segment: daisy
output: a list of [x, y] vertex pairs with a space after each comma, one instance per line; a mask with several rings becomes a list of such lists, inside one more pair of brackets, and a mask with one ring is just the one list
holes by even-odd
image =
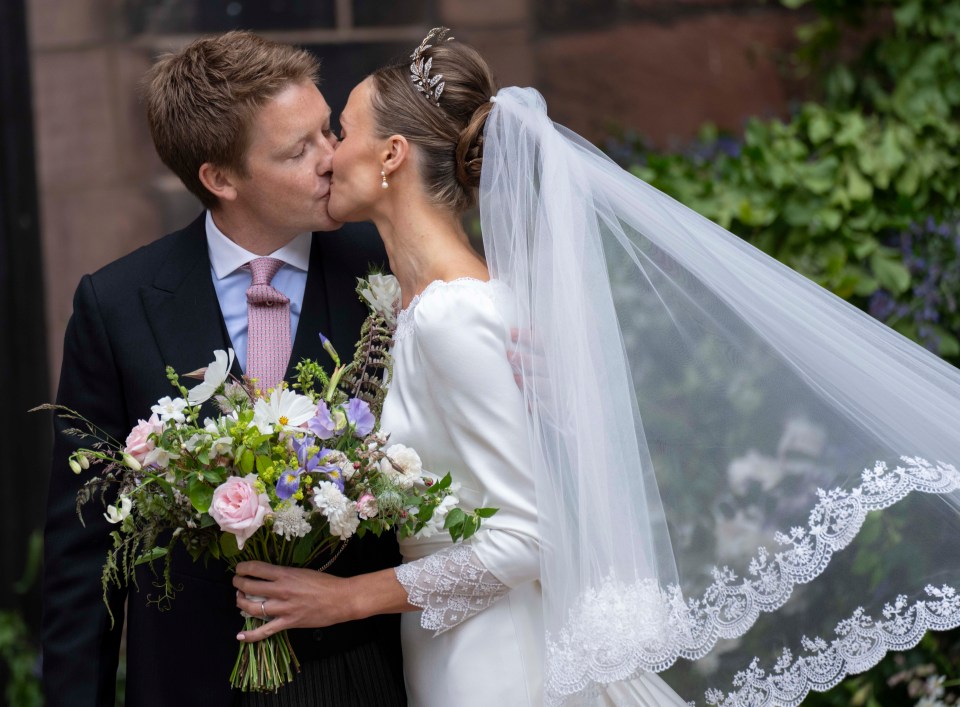
[[316, 409], [313, 402], [307, 397], [286, 389], [274, 389], [267, 400], [261, 399], [257, 400], [254, 410], [254, 424], [264, 434], [272, 434], [275, 426], [282, 429], [299, 427], [313, 417]]

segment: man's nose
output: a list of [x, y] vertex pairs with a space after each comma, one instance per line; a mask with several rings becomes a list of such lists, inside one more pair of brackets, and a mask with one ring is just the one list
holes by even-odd
[[330, 171], [332, 166], [332, 160], [334, 152], [338, 143], [334, 136], [330, 140], [323, 140], [317, 164], [317, 169], [320, 174], [324, 174]]

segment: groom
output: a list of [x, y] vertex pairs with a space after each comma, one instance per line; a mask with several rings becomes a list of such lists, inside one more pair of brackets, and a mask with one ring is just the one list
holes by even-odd
[[[234, 374], [256, 374], [264, 388], [291, 374], [293, 364], [303, 357], [326, 361], [318, 333], [322, 332], [349, 358], [365, 312], [353, 289], [369, 264], [386, 261], [374, 228], [367, 226], [342, 227], [327, 212], [332, 154], [337, 141], [330, 129], [330, 109], [316, 86], [318, 63], [309, 53], [238, 31], [220, 36], [198, 40], [176, 54], [163, 57], [152, 69], [146, 94], [150, 126], [157, 153], [207, 209], [194, 222], [80, 280], [66, 333], [58, 402], [77, 411], [120, 441], [161, 397], [176, 394], [164, 375], [167, 364], [182, 373], [207, 365], [215, 349], [235, 348]], [[83, 508], [84, 527], [75, 514], [76, 493], [91, 472], [73, 475], [66, 459], [84, 441], [62, 434], [68, 425], [58, 419], [46, 525], [43, 591], [43, 684], [48, 706], [112, 707], [126, 600], [127, 661], [126, 707], [269, 705], [404, 705], [397, 616], [365, 620], [291, 636], [305, 672], [276, 696], [247, 696], [230, 690], [228, 679], [237, 650], [236, 633], [243, 626], [225, 565], [194, 563], [181, 551], [173, 559], [173, 582], [179, 590], [168, 613], [147, 604], [158, 593], [148, 568], [138, 574], [139, 588], [107, 593], [116, 622], [112, 626], [101, 594], [100, 575], [112, 531], [96, 498]], [[394, 540], [370, 538], [353, 542], [328, 571], [348, 576], [396, 565], [400, 561]], [[246, 299], [253, 277], [276, 291], [269, 312]], [[265, 316], [282, 334], [260, 337]]]

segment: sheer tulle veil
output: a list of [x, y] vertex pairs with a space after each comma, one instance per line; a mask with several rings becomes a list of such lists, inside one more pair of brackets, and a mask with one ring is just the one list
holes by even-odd
[[915, 645], [925, 631], [960, 626], [960, 492], [960, 371], [626, 172], [585, 141], [548, 119], [543, 98], [533, 89], [507, 88], [499, 91], [485, 128], [480, 203], [484, 248], [492, 276], [506, 283], [513, 295], [504, 312], [531, 341], [521, 372], [529, 409], [542, 543], [547, 699], [550, 704], [614, 704], [645, 671], [659, 672], [684, 699], [728, 705], [799, 705], [810, 689], [821, 690], [874, 665], [886, 652]]

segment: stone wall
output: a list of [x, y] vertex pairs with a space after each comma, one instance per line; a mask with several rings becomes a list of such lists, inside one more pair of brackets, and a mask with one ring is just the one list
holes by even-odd
[[161, 168], [151, 146], [137, 92], [137, 83], [150, 64], [150, 57], [123, 37], [118, 24], [119, 0], [28, 0], [28, 20], [32, 53], [33, 100], [46, 292], [49, 352], [53, 386], [57, 382], [64, 329], [72, 309], [72, 295], [81, 276], [156, 238], [160, 229], [158, 211], [151, 195], [151, 181]]
[[662, 147], [684, 145], [707, 120], [724, 129], [740, 132], [747, 116], [773, 117], [786, 115], [789, 98], [787, 84], [777, 66], [793, 40], [796, 20], [777, 8], [747, 13], [740, 11], [742, 4], [715, 1], [715, 10], [631, 18], [606, 27], [542, 35], [535, 43], [538, 88], [546, 95], [553, 119], [592, 139], [602, 139], [612, 125], [633, 129]]
[[[776, 69], [776, 58], [792, 41], [795, 20], [773, 3], [748, 0], [437, 0], [415, 25], [354, 29], [339, 26], [327, 29], [271, 32], [278, 39], [309, 45], [321, 54], [345, 43], [388, 41], [413, 46], [432, 21], [442, 22], [486, 54], [502, 84], [533, 85], [545, 93], [553, 118], [593, 139], [601, 139], [609, 125], [630, 127], [663, 145], [680, 144], [690, 139], [705, 120], [736, 131], [749, 115], [784, 115], [789, 94]], [[181, 46], [193, 36], [172, 32], [148, 35], [131, 31], [130, 9], [137, 0], [28, 0], [49, 338], [52, 379], [56, 384], [64, 328], [71, 312], [71, 296], [80, 277], [185, 222], [199, 207], [154, 156], [136, 87], [156, 53]], [[334, 0], [338, 11], [350, 7], [351, 0]]]

